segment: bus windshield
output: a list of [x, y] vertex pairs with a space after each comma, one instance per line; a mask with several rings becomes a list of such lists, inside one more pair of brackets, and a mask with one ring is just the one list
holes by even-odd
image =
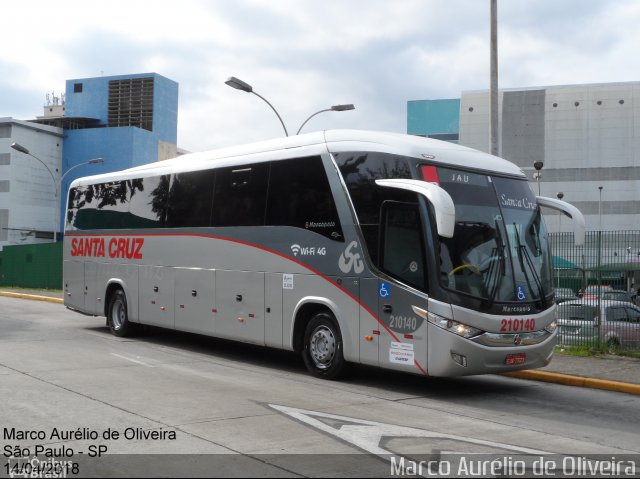
[[536, 199], [526, 180], [504, 178], [444, 168], [437, 168], [438, 183], [452, 196], [456, 211], [456, 224], [453, 238], [442, 238], [440, 251], [441, 279], [445, 288], [483, 300], [491, 305], [497, 302], [523, 302], [546, 301], [546, 297], [552, 292], [552, 277], [547, 234]]

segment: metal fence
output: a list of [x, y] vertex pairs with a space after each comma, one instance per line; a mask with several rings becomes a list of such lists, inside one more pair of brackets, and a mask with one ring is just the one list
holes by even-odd
[[556, 297], [559, 304], [557, 315], [559, 329], [558, 342], [559, 346], [580, 347], [598, 351], [617, 352], [640, 352], [640, 298], [638, 294], [640, 286], [640, 231], [609, 231], [605, 232], [588, 232], [584, 246], [575, 246], [572, 232], [550, 234], [552, 248]]

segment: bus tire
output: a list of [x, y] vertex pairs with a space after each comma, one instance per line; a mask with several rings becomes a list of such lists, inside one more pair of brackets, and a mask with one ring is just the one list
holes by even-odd
[[133, 334], [136, 325], [132, 324], [128, 319], [128, 312], [126, 296], [123, 290], [118, 289], [111, 295], [107, 311], [107, 321], [112, 334], [118, 337], [125, 337]]
[[331, 314], [324, 312], [317, 314], [310, 320], [305, 329], [304, 340], [304, 346], [302, 352], [303, 359], [306, 367], [314, 376], [324, 379], [335, 379], [342, 373], [345, 366], [345, 362], [343, 354], [343, 345], [340, 331], [335, 320]]

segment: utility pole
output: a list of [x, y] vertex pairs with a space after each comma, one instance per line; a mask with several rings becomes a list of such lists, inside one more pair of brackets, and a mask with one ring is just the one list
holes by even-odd
[[490, 129], [491, 155], [499, 155], [498, 146], [498, 80], [497, 35], [497, 0], [490, 0], [490, 90]]

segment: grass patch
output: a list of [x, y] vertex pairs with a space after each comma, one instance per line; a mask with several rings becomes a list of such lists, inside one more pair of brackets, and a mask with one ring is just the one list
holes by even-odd
[[580, 357], [592, 357], [601, 358], [615, 356], [635, 358], [640, 359], [640, 349], [630, 350], [619, 350], [614, 353], [610, 353], [604, 349], [600, 350], [594, 347], [584, 346], [556, 346], [555, 353], [571, 356]]
[[556, 346], [555, 352], [558, 354], [562, 354], [570, 356], [583, 357], [604, 357], [604, 352], [588, 346]]

